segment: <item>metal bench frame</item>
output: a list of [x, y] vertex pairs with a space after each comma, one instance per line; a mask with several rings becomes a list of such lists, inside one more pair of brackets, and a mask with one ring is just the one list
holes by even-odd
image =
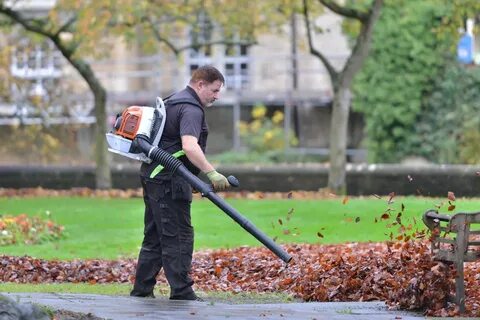
[[[456, 292], [453, 300], [459, 307], [461, 313], [465, 312], [465, 296], [464, 273], [464, 262], [470, 262], [480, 260], [480, 241], [471, 238], [475, 235], [480, 235], [480, 212], [468, 213], [457, 213], [453, 215], [439, 214], [437, 210], [427, 210], [422, 217], [425, 224], [431, 232], [431, 252], [435, 260], [444, 261], [453, 263], [456, 269], [455, 290]], [[471, 230], [472, 224], [478, 224], [478, 229]]]

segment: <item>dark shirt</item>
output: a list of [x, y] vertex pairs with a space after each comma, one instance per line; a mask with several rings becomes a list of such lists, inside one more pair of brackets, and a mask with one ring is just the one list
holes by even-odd
[[[203, 108], [200, 100], [197, 94], [191, 87], [187, 86], [184, 90], [177, 92], [166, 101], [166, 120], [164, 130], [160, 142], [159, 147], [172, 154], [182, 149], [181, 137], [185, 135], [190, 135], [196, 137], [203, 152], [205, 153], [208, 134], [208, 129]], [[150, 164], [142, 163], [141, 174], [144, 176], [150, 176], [150, 174], [159, 164], [157, 161]], [[179, 158], [193, 174], [197, 174], [201, 171], [193, 165], [185, 156]]]

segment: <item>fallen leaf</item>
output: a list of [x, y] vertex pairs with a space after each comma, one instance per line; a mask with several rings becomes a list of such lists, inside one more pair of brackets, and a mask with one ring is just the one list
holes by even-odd
[[388, 203], [388, 204], [392, 204], [393, 203], [393, 199], [395, 196], [395, 192], [390, 192], [388, 196], [389, 196]]
[[287, 215], [286, 219], [288, 220], [286, 221], [289, 221], [291, 217], [292, 213], [293, 215], [294, 209], [295, 208], [291, 208], [288, 212]]
[[447, 198], [451, 201], [455, 201], [455, 196], [453, 192], [449, 191], [448, 192]]

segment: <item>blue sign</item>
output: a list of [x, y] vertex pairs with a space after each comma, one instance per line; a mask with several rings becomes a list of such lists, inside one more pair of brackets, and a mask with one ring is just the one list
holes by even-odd
[[469, 64], [473, 63], [474, 55], [474, 53], [473, 36], [466, 33], [461, 37], [461, 38], [458, 44], [457, 49], [457, 57], [458, 61], [462, 63]]

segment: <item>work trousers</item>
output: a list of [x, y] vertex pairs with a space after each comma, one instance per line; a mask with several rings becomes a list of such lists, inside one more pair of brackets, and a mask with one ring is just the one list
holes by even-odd
[[185, 298], [194, 294], [192, 289], [193, 281], [189, 275], [191, 268], [194, 236], [190, 213], [192, 194], [191, 186], [180, 176], [160, 175], [153, 179], [142, 177], [141, 179], [144, 195], [145, 210], [144, 223], [144, 237], [139, 255], [134, 288], [131, 295], [152, 295], [157, 276], [162, 267], [171, 290], [170, 298]]

